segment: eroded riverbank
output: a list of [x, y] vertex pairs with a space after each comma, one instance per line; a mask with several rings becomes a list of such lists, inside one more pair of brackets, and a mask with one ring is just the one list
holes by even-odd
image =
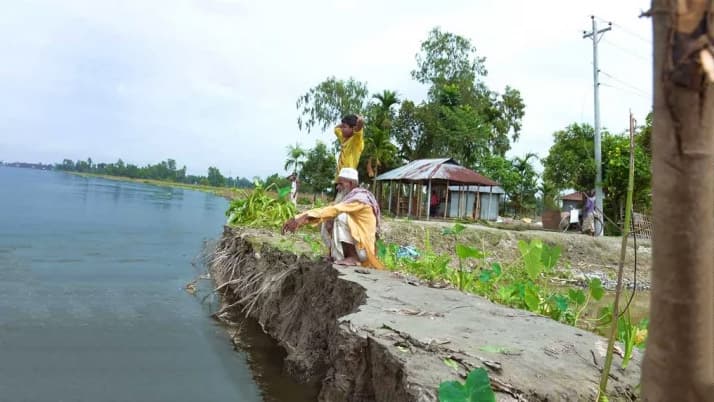
[[[436, 289], [413, 285], [403, 278], [389, 272], [358, 269], [337, 269], [327, 263], [277, 247], [277, 240], [268, 232], [226, 229], [214, 256], [212, 274], [224, 297], [225, 307], [219, 314], [225, 318], [249, 315], [286, 350], [285, 371], [299, 380], [320, 384], [320, 401], [436, 401], [436, 389], [441, 381], [463, 377], [472, 367], [487, 367], [500, 400], [593, 400], [603, 360], [604, 338], [528, 312], [507, 308], [452, 289]], [[635, 397], [641, 354], [636, 353], [627, 370], [618, 370], [620, 358], [616, 356], [609, 392], [612, 400], [629, 400]], [[443, 363], [446, 358], [458, 363], [456, 370]]]

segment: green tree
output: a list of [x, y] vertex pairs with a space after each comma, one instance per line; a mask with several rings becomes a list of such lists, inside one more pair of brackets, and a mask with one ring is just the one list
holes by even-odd
[[[547, 157], [542, 160], [544, 167], [543, 179], [552, 182], [559, 190], [572, 189], [579, 191], [589, 190], [595, 187], [594, 130], [590, 125], [575, 123], [562, 130], [554, 133], [554, 142]], [[604, 214], [618, 222], [624, 214], [624, 203], [627, 186], [629, 159], [629, 134], [614, 135], [605, 131], [602, 136], [603, 174], [603, 189], [605, 193], [604, 206]], [[651, 185], [650, 154], [636, 135], [635, 146], [635, 182], [633, 203], [635, 211], [648, 211], [651, 204]], [[643, 128], [637, 136], [645, 136]]]
[[532, 158], [537, 158], [537, 154], [529, 153], [522, 157], [515, 157], [510, 160], [504, 157], [497, 155], [488, 156], [482, 160], [478, 167], [480, 171], [488, 177], [500, 183], [507, 197], [514, 212], [519, 215], [523, 214], [527, 210], [534, 209], [536, 201], [535, 196], [538, 191], [538, 176], [531, 162]]
[[366, 84], [351, 78], [347, 80], [339, 80], [334, 77], [330, 77], [309, 90], [297, 100], [296, 104], [299, 114], [297, 122], [300, 130], [305, 129], [310, 132], [314, 127], [324, 131], [340, 121], [342, 117], [350, 113], [363, 114], [367, 106], [368, 92]]
[[512, 167], [518, 178], [515, 190], [511, 197], [515, 212], [521, 215], [527, 210], [532, 210], [535, 206], [535, 195], [538, 190], [538, 176], [530, 160], [539, 157], [533, 153], [528, 153], [523, 157], [514, 157], [511, 161]]
[[421, 52], [416, 56], [417, 67], [412, 73], [412, 77], [421, 83], [430, 85], [427, 101], [417, 106], [410, 102], [404, 101], [395, 122], [394, 137], [398, 146], [400, 156], [410, 159], [443, 156], [450, 156], [471, 167], [490, 154], [503, 156], [510, 148], [510, 141], [518, 139], [525, 106], [518, 91], [507, 86], [503, 95], [491, 90], [484, 84], [483, 79], [486, 75], [485, 58], [478, 56], [475, 48], [467, 38], [434, 28], [421, 45]]
[[423, 110], [424, 106], [420, 106], [415, 104], [409, 100], [402, 101], [400, 109], [395, 119], [394, 124], [393, 135], [398, 147], [398, 156], [403, 159], [409, 161], [429, 156], [431, 142], [432, 138], [427, 132], [424, 121]]
[[287, 171], [291, 171], [296, 174], [300, 172], [303, 169], [305, 156], [306, 156], [306, 151], [300, 147], [299, 142], [294, 145], [288, 145], [287, 150], [287, 156], [288, 158], [285, 163], [284, 170]]
[[362, 165], [366, 167], [367, 176], [372, 177], [376, 177], [379, 173], [381, 167], [391, 165], [396, 157], [397, 152], [397, 148], [391, 141], [391, 132], [395, 114], [393, 107], [400, 102], [395, 92], [387, 90], [372, 96], [377, 102], [370, 104], [368, 111], [367, 129], [365, 136], [365, 148], [363, 154], [362, 160], [365, 161]]
[[[610, 216], [615, 217], [619, 221], [623, 221], [628, 180], [630, 149], [629, 135], [605, 135], [602, 143], [604, 164], [603, 175], [603, 189], [606, 195], [604, 207], [605, 211], [612, 211]], [[644, 148], [636, 143], [635, 148], [635, 162], [633, 202], [633, 209], [642, 212], [649, 212], [651, 205], [651, 157]]]
[[225, 178], [220, 172], [218, 168], [214, 167], [209, 167], [208, 169], [207, 182], [210, 186], [221, 187], [225, 185]]
[[336, 160], [334, 154], [329, 151], [325, 143], [321, 141], [317, 141], [315, 147], [309, 150], [302, 170], [301, 180], [303, 188], [309, 191], [320, 193], [331, 189], [336, 167]]
[[591, 125], [574, 123], [562, 130], [553, 133], [553, 143], [547, 156], [542, 161], [544, 167], [543, 178], [554, 184], [559, 190], [572, 189], [583, 191], [593, 189], [595, 184], [594, 139], [594, 129]]

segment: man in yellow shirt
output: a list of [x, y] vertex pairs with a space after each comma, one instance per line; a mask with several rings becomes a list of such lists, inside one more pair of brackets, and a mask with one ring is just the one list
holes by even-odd
[[352, 114], [344, 117], [339, 125], [335, 127], [334, 131], [337, 138], [340, 143], [341, 150], [338, 159], [336, 175], [338, 175], [342, 168], [350, 168], [357, 169], [364, 146], [364, 135], [363, 131], [364, 123], [364, 119], [360, 116]]
[[373, 194], [365, 189], [358, 187], [358, 174], [355, 168], [343, 168], [338, 175], [337, 184], [339, 202], [326, 207], [309, 210], [290, 219], [283, 226], [282, 233], [295, 232], [301, 225], [323, 223], [322, 233], [331, 258], [339, 265], [359, 265], [381, 269], [385, 268], [377, 258], [375, 249], [377, 232], [380, 225], [381, 215], [379, 206]]

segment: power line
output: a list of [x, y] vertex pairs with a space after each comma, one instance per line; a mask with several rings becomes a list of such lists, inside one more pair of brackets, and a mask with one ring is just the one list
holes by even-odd
[[643, 93], [633, 90], [627, 88], [621, 87], [614, 85], [609, 85], [611, 84], [605, 82], [601, 82], [600, 84], [601, 86], [610, 88], [626, 92], [632, 95], [637, 96], [643, 99], [650, 100], [652, 99], [651, 96], [646, 95], [648, 94]]
[[600, 73], [617, 82], [621, 84], [622, 85], [626, 86], [633, 90], [640, 92], [645, 95], [651, 95], [648, 91], [644, 90], [633, 85], [626, 81], [619, 79], [616, 77], [604, 71], [600, 70]]
[[631, 36], [651, 45], [653, 43], [652, 40], [642, 36], [627, 28], [621, 25], [611, 21], [607, 20], [604, 19], [598, 16], [594, 17], [604, 22], [607, 22], [618, 28], [622, 31], [630, 35]]
[[604, 42], [611, 46], [632, 57], [635, 57], [644, 61], [649, 62], [653, 59], [646, 57], [639, 53], [635, 52], [632, 51], [618, 45], [606, 39], [603, 39]]

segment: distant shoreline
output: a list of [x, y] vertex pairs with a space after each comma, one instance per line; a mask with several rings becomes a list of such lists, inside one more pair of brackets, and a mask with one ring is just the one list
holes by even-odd
[[92, 173], [81, 172], [63, 171], [63, 172], [74, 175], [84, 177], [93, 177], [111, 180], [146, 184], [160, 186], [193, 190], [209, 193], [231, 200], [240, 196], [239, 191], [251, 191], [248, 189], [242, 189], [201, 185], [174, 182], [151, 179], [143, 179]]

